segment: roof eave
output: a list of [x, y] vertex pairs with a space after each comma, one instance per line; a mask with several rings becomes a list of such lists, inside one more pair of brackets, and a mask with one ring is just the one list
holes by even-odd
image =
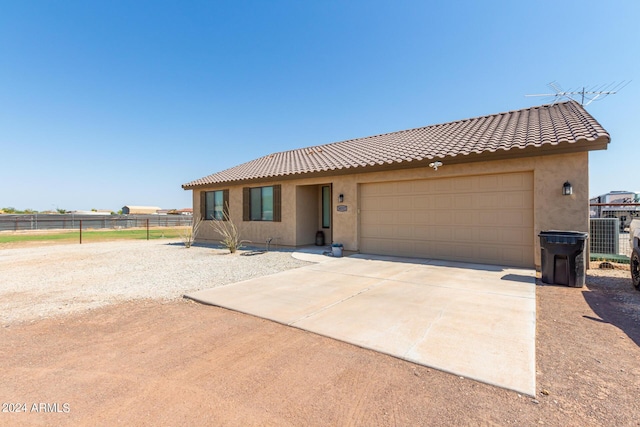
[[454, 164], [475, 162], [482, 161], [493, 161], [537, 156], [556, 155], [602, 150], [606, 150], [610, 141], [609, 135], [604, 135], [594, 140], [581, 140], [574, 142], [565, 141], [554, 144], [545, 144], [541, 146], [530, 146], [523, 148], [512, 148], [508, 150], [487, 151], [480, 153], [476, 153], [446, 157], [439, 160], [446, 164]]

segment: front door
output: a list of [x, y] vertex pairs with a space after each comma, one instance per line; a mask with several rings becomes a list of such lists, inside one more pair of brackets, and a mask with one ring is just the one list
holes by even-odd
[[321, 221], [321, 227], [325, 235], [325, 243], [330, 244], [332, 240], [331, 226], [332, 224], [332, 208], [331, 185], [322, 185], [321, 188], [321, 213], [320, 217]]

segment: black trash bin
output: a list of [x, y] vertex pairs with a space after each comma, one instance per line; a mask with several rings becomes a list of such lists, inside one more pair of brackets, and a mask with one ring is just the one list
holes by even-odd
[[565, 285], [573, 287], [583, 287], [585, 280], [586, 253], [585, 250], [588, 233], [571, 231], [542, 231], [540, 235], [542, 281], [549, 284], [554, 284]]

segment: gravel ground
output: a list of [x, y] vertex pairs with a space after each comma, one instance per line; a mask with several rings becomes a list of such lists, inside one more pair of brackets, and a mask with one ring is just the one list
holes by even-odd
[[[627, 265], [604, 270], [592, 265], [584, 288], [537, 284], [536, 289], [537, 316], [536, 359], [537, 396], [526, 396], [411, 363], [266, 320], [179, 298], [185, 292], [306, 265], [282, 251], [256, 255], [223, 255], [223, 251], [202, 247], [186, 248], [164, 241], [0, 248], [0, 344], [3, 379], [0, 383], [0, 402], [26, 405], [27, 411], [0, 414], [0, 425], [341, 425], [397, 425], [640, 426], [640, 293], [632, 287]], [[43, 413], [27, 409], [38, 403], [70, 405], [68, 413]]]
[[224, 250], [201, 246], [186, 249], [179, 241], [167, 240], [152, 241], [124, 241], [86, 244], [25, 247], [0, 250], [0, 322], [4, 324], [25, 321], [86, 310], [124, 301], [150, 298], [164, 300], [176, 299], [189, 292], [219, 286], [302, 266], [309, 263], [292, 258], [290, 251], [272, 251], [264, 253], [249, 250], [231, 254]]

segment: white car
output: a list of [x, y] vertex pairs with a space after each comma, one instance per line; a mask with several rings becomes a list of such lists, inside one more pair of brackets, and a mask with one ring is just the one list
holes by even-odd
[[638, 290], [640, 290], [640, 219], [634, 219], [630, 225], [630, 246], [632, 250], [630, 261], [631, 276], [634, 287]]

